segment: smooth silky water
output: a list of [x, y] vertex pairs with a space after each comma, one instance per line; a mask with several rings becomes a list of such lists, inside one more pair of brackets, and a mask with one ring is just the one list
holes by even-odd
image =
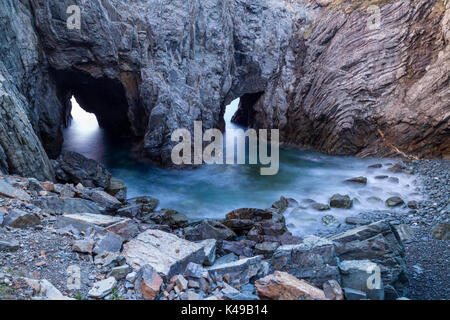
[[[114, 177], [122, 179], [128, 185], [128, 198], [144, 195], [150, 195], [160, 200], [160, 208], [169, 208], [178, 210], [192, 219], [209, 218], [223, 219], [227, 213], [234, 209], [245, 207], [266, 208], [282, 196], [293, 198], [300, 202], [305, 199], [311, 199], [327, 205], [330, 197], [335, 193], [345, 194], [358, 199], [351, 210], [333, 209], [325, 211], [317, 211], [313, 209], [299, 209], [289, 210], [285, 215], [289, 230], [296, 235], [310, 234], [329, 227], [322, 224], [321, 218], [326, 215], [332, 215], [342, 223], [346, 217], [365, 211], [386, 209], [384, 203], [372, 203], [366, 199], [373, 196], [386, 200], [390, 196], [399, 195], [406, 201], [419, 199], [419, 195], [414, 191], [413, 177], [406, 174], [392, 173], [387, 170], [394, 161], [390, 159], [361, 159], [353, 157], [342, 157], [330, 156], [314, 152], [289, 148], [280, 148], [280, 165], [278, 174], [274, 176], [261, 176], [259, 165], [205, 165], [195, 170], [170, 170], [143, 163], [131, 157], [130, 146], [109, 137], [99, 128], [94, 115], [87, 113], [79, 107], [75, 100], [72, 100], [74, 118], [70, 126], [64, 133], [65, 140], [63, 149], [75, 151], [105, 164]], [[236, 100], [227, 107], [225, 115], [226, 129], [240, 128], [230, 121], [237, 108], [240, 100]], [[344, 182], [344, 179], [365, 175], [369, 179], [366, 187]], [[386, 175], [399, 178], [400, 184], [374, 179], [379, 175]], [[382, 169], [369, 169], [368, 166], [377, 163], [384, 164]]]

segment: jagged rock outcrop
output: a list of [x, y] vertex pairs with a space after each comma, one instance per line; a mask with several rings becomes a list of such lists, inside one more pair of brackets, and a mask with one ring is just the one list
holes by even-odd
[[[303, 25], [296, 31], [286, 55], [280, 73], [268, 86], [265, 93], [249, 104], [241, 103], [241, 109], [235, 118], [237, 122], [259, 128], [280, 128], [283, 141], [289, 144], [305, 146], [321, 151], [338, 155], [383, 156], [404, 154], [414, 157], [448, 157], [450, 153], [450, 92], [449, 88], [450, 62], [449, 32], [450, 28], [450, 1], [423, 1], [394, 0], [390, 1], [322, 1], [324, 8], [320, 15], [305, 32]], [[370, 4], [379, 5], [379, 17], [376, 11], [368, 8]], [[376, 28], [377, 16], [381, 24]]]
[[[280, 128], [283, 142], [306, 146], [334, 154], [391, 155], [393, 146], [415, 156], [446, 156], [449, 150], [449, 48], [449, 3], [442, 0], [420, 1], [395, 0], [381, 2], [381, 28], [367, 30], [367, 21], [371, 16], [360, 1], [264, 0], [153, 0], [131, 1], [120, 0], [22, 1], [4, 0], [0, 5], [0, 94], [0, 171], [51, 180], [55, 177], [47, 156], [57, 158], [62, 144], [61, 126], [70, 120], [70, 99], [73, 94], [85, 110], [95, 113], [101, 126], [114, 133], [128, 135], [138, 148], [140, 156], [165, 164], [170, 164], [171, 133], [179, 127], [193, 129], [194, 120], [202, 120], [204, 128], [223, 128], [225, 106], [236, 98], [243, 97], [235, 121], [257, 128]], [[73, 12], [66, 10], [74, 4], [81, 8], [81, 29], [68, 29], [66, 22]]]

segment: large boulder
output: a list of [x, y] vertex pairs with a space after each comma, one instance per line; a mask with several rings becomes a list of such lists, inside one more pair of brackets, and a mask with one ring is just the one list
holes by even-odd
[[205, 258], [204, 247], [200, 244], [194, 243], [180, 238], [172, 234], [158, 230], [147, 230], [139, 235], [134, 239], [125, 244], [122, 252], [126, 259], [128, 264], [132, 266], [135, 270], [139, 269], [148, 264], [166, 279], [170, 279], [173, 275], [182, 273], [190, 262], [202, 264]]
[[89, 159], [78, 153], [69, 151], [63, 151], [61, 154], [57, 161], [58, 162], [53, 162], [55, 165], [56, 178], [63, 183], [71, 183], [76, 184], [80, 183], [86, 187], [95, 187], [108, 188], [110, 185], [111, 175], [103, 165], [93, 159]]
[[[394, 288], [397, 292], [399, 296], [404, 296], [408, 281], [406, 273], [406, 264], [404, 258], [404, 247], [396, 230], [389, 222], [382, 220], [369, 225], [350, 230], [346, 232], [329, 237], [328, 239], [336, 243], [336, 254], [341, 261], [352, 260], [369, 260], [380, 267], [382, 281], [384, 288]], [[392, 295], [386, 292], [386, 298], [389, 299]]]
[[336, 280], [340, 280], [337, 258], [334, 243], [328, 240], [314, 236], [309, 236], [304, 239], [302, 243], [297, 245], [285, 245], [278, 248], [273, 255], [272, 260], [272, 269], [287, 272], [298, 278], [303, 279], [318, 287], [322, 287], [324, 282], [331, 279]]

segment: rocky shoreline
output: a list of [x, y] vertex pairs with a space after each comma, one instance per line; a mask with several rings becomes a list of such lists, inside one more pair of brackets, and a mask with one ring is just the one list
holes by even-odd
[[[301, 207], [302, 200], [282, 198], [267, 209], [240, 208], [228, 213], [223, 220], [190, 221], [185, 215], [174, 210], [158, 208], [158, 200], [150, 196], [127, 199], [125, 186], [120, 180], [113, 178], [101, 164], [77, 154], [67, 152], [52, 162], [59, 183], [44, 182], [31, 178], [0, 175], [0, 299], [130, 299], [191, 300], [324, 299], [450, 299], [448, 267], [449, 247], [449, 205], [448, 198], [450, 160], [399, 162], [390, 169], [416, 175], [416, 190], [424, 195], [424, 200], [405, 203], [402, 199], [386, 199], [386, 210], [367, 212], [346, 219], [346, 223], [336, 227], [330, 226], [328, 234], [314, 234], [301, 238], [290, 234], [283, 215], [291, 208]], [[329, 204], [310, 203], [317, 206], [349, 206], [353, 200], [343, 195], [333, 195]], [[348, 182], [363, 183], [364, 177], [357, 177]]]

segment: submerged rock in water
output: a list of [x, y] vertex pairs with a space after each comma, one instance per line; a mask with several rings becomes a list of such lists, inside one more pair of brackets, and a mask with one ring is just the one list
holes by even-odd
[[388, 207], [397, 207], [401, 206], [405, 204], [403, 200], [399, 197], [398, 196], [394, 196], [387, 199], [386, 202], [385, 202]]
[[330, 206], [335, 208], [350, 209], [353, 205], [353, 201], [348, 195], [344, 195], [336, 194], [332, 196], [330, 200]]
[[323, 211], [330, 210], [330, 206], [326, 204], [317, 203], [313, 203], [311, 207], [316, 210], [321, 211]]
[[384, 291], [383, 282], [381, 281], [381, 274], [378, 274], [380, 278], [376, 280], [377, 273], [381, 270], [377, 264], [367, 260], [346, 260], [339, 263], [339, 267], [341, 274], [341, 282], [343, 287], [364, 292], [369, 299], [374, 300], [384, 300]]
[[366, 185], [367, 183], [367, 179], [368, 178], [360, 176], [362, 177], [359, 177], [352, 178], [345, 180], [346, 182], [351, 183]]

